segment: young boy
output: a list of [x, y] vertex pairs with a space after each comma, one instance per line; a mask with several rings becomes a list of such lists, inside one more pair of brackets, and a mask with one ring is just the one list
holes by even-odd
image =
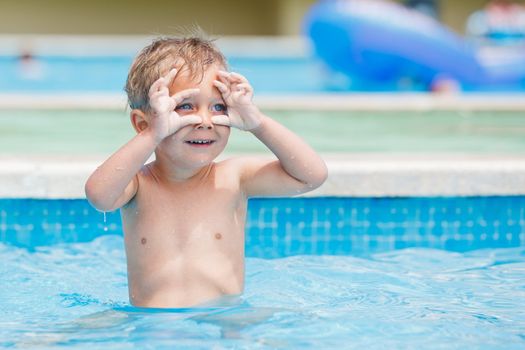
[[[209, 301], [222, 296], [242, 293], [244, 282], [244, 229], [248, 197], [257, 196], [287, 196], [307, 192], [321, 185], [328, 175], [325, 163], [305, 142], [277, 122], [262, 114], [252, 102], [253, 89], [245, 77], [226, 71], [226, 60], [211, 41], [196, 37], [159, 39], [147, 47], [137, 56], [129, 72], [126, 88], [131, 109], [130, 118], [137, 135], [104, 162], [89, 178], [85, 188], [87, 197], [93, 206], [102, 211], [121, 209], [127, 259], [130, 302], [135, 306], [166, 308], [186, 307]], [[277, 156], [278, 160], [269, 161], [245, 157], [213, 162], [226, 146], [231, 127], [250, 132], [262, 142]], [[156, 160], [144, 164], [154, 152]]]

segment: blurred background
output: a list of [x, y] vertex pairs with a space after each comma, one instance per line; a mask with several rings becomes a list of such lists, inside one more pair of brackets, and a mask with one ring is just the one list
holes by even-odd
[[[3, 154], [70, 154], [75, 155], [108, 154], [131, 136], [123, 88], [129, 66], [137, 52], [156, 36], [177, 34], [198, 25], [215, 38], [229, 60], [230, 68], [247, 76], [255, 88], [257, 101], [265, 111], [295, 130], [323, 153], [521, 153], [525, 148], [524, 96], [525, 86], [525, 18], [522, 1], [448, 0], [324, 0], [213, 1], [209, 0], [179, 1], [156, 0], [145, 1], [3, 0], [0, 6], [0, 150]], [[264, 148], [247, 135], [235, 134], [229, 152], [263, 152]]]
[[[3, 0], [0, 15], [0, 31], [5, 34], [21, 34], [102, 35], [111, 34], [134, 35], [168, 34], [179, 26], [198, 24], [210, 33], [218, 35], [293, 36], [301, 35], [303, 18], [315, 0], [275, 0], [255, 1], [225, 0], [221, 1], [203, 0], [186, 1], [152, 0], [148, 2], [133, 0], [115, 0], [110, 3], [102, 0], [83, 1], [73, 0], [26, 0], [22, 1], [12, 0]], [[487, 4], [486, 0], [419, 0], [402, 1], [398, 1], [434, 15], [444, 24], [458, 33], [464, 33], [467, 17]]]

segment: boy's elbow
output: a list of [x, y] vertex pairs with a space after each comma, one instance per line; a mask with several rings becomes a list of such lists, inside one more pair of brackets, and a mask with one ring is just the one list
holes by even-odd
[[114, 210], [112, 203], [108, 203], [107, 200], [104, 200], [104, 196], [93, 182], [93, 181], [88, 180], [85, 185], [85, 194], [88, 201], [95, 208], [100, 211], [106, 211], [106, 212]]
[[311, 177], [308, 182], [309, 186], [312, 190], [319, 187], [327, 180], [328, 176], [328, 170], [325, 163], [323, 161], [322, 166], [321, 166], [314, 172], [312, 172]]
[[92, 181], [88, 180], [85, 185], [84, 188], [86, 198], [90, 204], [94, 207], [99, 210], [103, 210], [100, 207], [102, 203], [101, 203], [100, 197], [97, 190]]

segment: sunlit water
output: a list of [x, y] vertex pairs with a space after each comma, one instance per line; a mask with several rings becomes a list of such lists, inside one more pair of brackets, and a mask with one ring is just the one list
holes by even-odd
[[0, 244], [0, 347], [26, 348], [125, 349], [153, 349], [190, 347], [206, 349], [237, 348], [328, 348], [477, 349], [525, 349], [525, 248], [482, 250], [462, 254], [428, 249], [407, 249], [363, 257], [335, 256], [299, 256], [273, 260], [247, 259], [246, 289], [242, 297], [193, 309], [153, 310], [133, 308], [128, 303], [125, 261], [122, 238], [117, 236], [103, 236], [90, 243], [70, 244], [39, 248], [35, 251]]

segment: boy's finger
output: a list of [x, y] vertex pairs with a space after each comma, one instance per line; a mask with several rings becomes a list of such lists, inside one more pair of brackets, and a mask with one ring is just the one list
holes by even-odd
[[230, 74], [229, 72], [223, 70], [219, 70], [218, 73], [219, 77], [228, 78]]
[[198, 94], [200, 91], [200, 89], [196, 88], [192, 88], [194, 89], [188, 89], [181, 91], [177, 93], [172, 96], [173, 101], [177, 104], [181, 102], [185, 99], [194, 95]]
[[219, 115], [211, 117], [211, 120], [213, 124], [228, 126], [230, 126], [231, 125], [229, 117], [226, 115]]
[[226, 76], [219, 74], [218, 75], [218, 81], [219, 81], [226, 85], [226, 86], [230, 86], [231, 84], [231, 83], [227, 75]]
[[244, 93], [246, 93], [244, 89], [241, 89], [232, 93], [232, 97], [235, 99], [237, 99], [244, 95], [246, 94]]
[[176, 68], [172, 68], [166, 75], [161, 77], [154, 82], [151, 86], [149, 90], [149, 94], [151, 94], [160, 90], [161, 88], [169, 86], [175, 77], [177, 75], [178, 71]]
[[241, 81], [239, 82], [244, 83], [248, 84], [249, 83], [247, 79], [242, 75], [238, 73], [234, 72], [231, 72], [230, 75], [230, 77], [237, 81]]
[[251, 85], [247, 83], [239, 83], [241, 84], [237, 84], [237, 90], [245, 90], [247, 92], [253, 92], [253, 89]]
[[164, 92], [160, 91], [156, 91], [154, 92], [149, 94], [149, 100], [151, 101], [156, 99], [160, 96], [164, 95]]
[[214, 84], [222, 94], [227, 94], [229, 91], [228, 87], [223, 83], [217, 80], [216, 80], [213, 82]]
[[181, 128], [185, 126], [194, 124], [198, 124], [202, 123], [202, 117], [201, 117], [197, 115], [188, 115], [180, 117], [179, 122], [180, 120], [180, 126]]
[[150, 95], [160, 90], [164, 85], [164, 78], [162, 77], [158, 79], [151, 85], [151, 86], [149, 90], [149, 95]]
[[174, 68], [170, 70], [164, 77], [166, 85], [167, 86], [169, 86], [170, 85], [177, 74], [178, 73], [178, 69], [176, 68]]

